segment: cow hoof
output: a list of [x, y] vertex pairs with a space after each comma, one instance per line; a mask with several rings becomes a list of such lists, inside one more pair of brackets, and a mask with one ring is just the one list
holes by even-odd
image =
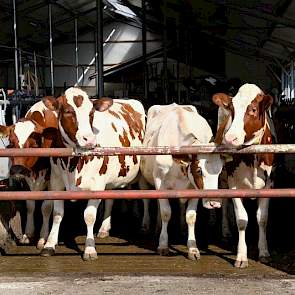
[[151, 233], [150, 232], [150, 230], [148, 226], [147, 225], [143, 225], [140, 230], [140, 233], [145, 234]]
[[42, 250], [43, 249], [45, 244], [45, 240], [42, 238], [40, 239], [39, 240], [36, 246], [36, 247], [38, 250]]
[[191, 260], [196, 261], [194, 260], [199, 260], [201, 258], [200, 253], [198, 250], [199, 249], [193, 249], [195, 250], [190, 250], [188, 253], [188, 259]]
[[261, 256], [263, 257], [259, 257], [259, 261], [264, 264], [267, 264], [271, 262], [271, 257], [269, 256]]
[[237, 268], [246, 268], [250, 265], [248, 265], [248, 261], [242, 261], [236, 260], [235, 263], [234, 267], [235, 266]]
[[89, 261], [96, 260], [98, 257], [96, 252], [92, 253], [84, 253], [83, 256], [83, 260], [85, 261]]
[[158, 248], [157, 251], [159, 255], [164, 256], [168, 256], [170, 252], [169, 249], [170, 248]]
[[46, 257], [52, 256], [55, 255], [55, 249], [51, 247], [47, 247], [49, 248], [43, 248], [40, 253], [41, 256]]
[[108, 237], [109, 236], [109, 232], [105, 231], [101, 231], [103, 232], [99, 232], [97, 235], [98, 238], [103, 238], [101, 239]]

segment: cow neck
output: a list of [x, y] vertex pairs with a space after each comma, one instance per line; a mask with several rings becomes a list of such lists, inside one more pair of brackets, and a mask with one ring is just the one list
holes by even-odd
[[268, 121], [268, 117], [267, 112], [265, 112], [264, 117], [264, 124], [263, 128], [260, 129], [254, 133], [254, 137], [243, 144], [244, 145], [248, 146], [249, 145], [257, 144], [261, 144], [262, 139], [264, 135], [265, 131], [267, 127], [270, 129]]

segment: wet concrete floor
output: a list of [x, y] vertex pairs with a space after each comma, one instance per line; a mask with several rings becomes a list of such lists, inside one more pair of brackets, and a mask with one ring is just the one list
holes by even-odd
[[110, 294], [130, 295], [149, 294], [230, 294], [243, 294], [247, 295], [256, 294], [295, 294], [295, 277], [272, 267], [267, 266], [253, 260], [249, 260], [249, 269], [237, 269], [233, 267], [235, 255], [231, 252], [212, 245], [205, 251], [201, 251], [201, 259], [197, 261], [191, 261], [186, 258], [186, 247], [182, 245], [171, 245], [171, 255], [167, 257], [157, 255], [154, 247], [145, 242], [129, 241], [113, 237], [109, 237], [105, 239], [96, 239], [96, 246], [98, 253], [98, 260], [86, 262], [81, 259], [85, 237], [76, 237], [77, 246], [70, 248], [60, 244], [54, 257], [39, 257], [39, 251], [33, 246], [12, 246], [6, 256], [0, 257], [0, 294], [16, 295], [47, 294]]
[[7, 255], [0, 258], [0, 277], [4, 275], [47, 275], [51, 274], [58, 275], [62, 275], [74, 273], [84, 273], [98, 275], [165, 275], [213, 277], [221, 277], [242, 278], [246, 277], [259, 278], [285, 278], [290, 277], [286, 273], [252, 260], [249, 261], [249, 267], [246, 269], [237, 269], [233, 267], [235, 255], [231, 252], [212, 245], [205, 251], [201, 251], [201, 259], [197, 261], [191, 261], [186, 258], [186, 247], [183, 245], [171, 245], [171, 256], [159, 256], [153, 247], [148, 246], [144, 243], [129, 242], [123, 239], [113, 237], [109, 237], [104, 239], [96, 239], [96, 248], [98, 252], [98, 260], [84, 262], [81, 257], [84, 246], [84, 241], [85, 237], [76, 237], [77, 249], [71, 249], [63, 245], [59, 245], [56, 249], [56, 255], [51, 257], [39, 257], [39, 251], [33, 246], [15, 246], [11, 247]]

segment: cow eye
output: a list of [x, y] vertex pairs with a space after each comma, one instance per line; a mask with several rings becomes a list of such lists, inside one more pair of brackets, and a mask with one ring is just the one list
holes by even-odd
[[200, 176], [202, 176], [202, 170], [199, 166], [196, 170], [196, 174]]

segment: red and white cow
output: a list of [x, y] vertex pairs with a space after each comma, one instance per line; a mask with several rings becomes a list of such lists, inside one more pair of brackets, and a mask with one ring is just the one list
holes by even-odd
[[[135, 100], [114, 100], [107, 98], [98, 99], [92, 102], [84, 91], [74, 87], [66, 90], [65, 94], [57, 99], [45, 99], [44, 102], [48, 108], [57, 112], [59, 120], [59, 130], [55, 137], [55, 147], [67, 146], [72, 147], [91, 148], [96, 146], [105, 147], [118, 147], [141, 146], [143, 141], [145, 126], [145, 113], [142, 104]], [[51, 166], [50, 189], [59, 191], [65, 188], [69, 191], [82, 190], [100, 190], [126, 187], [136, 176], [139, 170], [139, 156], [130, 156], [120, 155], [118, 156], [89, 156], [65, 158], [51, 158]], [[88, 205], [84, 212], [84, 219], [87, 226], [87, 235], [83, 259], [88, 260], [97, 259], [93, 231], [93, 227], [96, 219], [97, 209], [101, 200], [88, 200]], [[58, 239], [59, 228], [64, 212], [64, 201], [54, 201], [53, 225], [47, 241], [40, 255], [46, 256], [54, 254]]]
[[[21, 119], [13, 125], [9, 126], [0, 126], [0, 132], [1, 136], [9, 137], [9, 148], [33, 148], [50, 147], [51, 145], [52, 139], [48, 137], [48, 131], [52, 128], [57, 128], [57, 119], [56, 114], [46, 108], [43, 102], [38, 102], [31, 107], [27, 113], [24, 119]], [[31, 191], [39, 191], [47, 189], [49, 180], [50, 170], [50, 165], [49, 158], [30, 156], [28, 157], [25, 156], [21, 157], [10, 157], [11, 164], [9, 173], [12, 178], [20, 180], [20, 179], [24, 179], [28, 185]], [[35, 234], [34, 212], [35, 210], [35, 201], [31, 200], [26, 201], [27, 213], [25, 232], [20, 242], [26, 244], [31, 242]], [[49, 233], [49, 220], [52, 210], [53, 205], [52, 201], [45, 200], [42, 204], [41, 211], [42, 209], [43, 222], [38, 243], [37, 248], [41, 249], [44, 245]]]
[[[219, 155], [213, 154], [208, 155], [200, 154], [199, 155], [176, 157], [169, 155], [154, 155], [142, 156], [141, 163], [141, 173], [148, 183], [153, 186], [158, 190], [173, 189], [186, 189], [190, 188], [201, 189], [218, 189], [218, 177], [223, 165], [223, 163]], [[206, 120], [199, 114], [194, 106], [182, 106], [175, 104], [162, 106], [156, 105], [151, 107], [148, 112], [147, 119], [147, 124], [144, 142], [144, 146], [150, 147], [157, 146], [179, 146], [203, 144], [209, 144], [212, 139], [213, 135], [210, 127]], [[187, 242], [188, 252], [188, 257], [193, 260], [200, 258], [200, 254], [196, 244], [195, 233], [196, 212], [198, 199], [189, 199], [186, 211], [186, 222], [188, 226], [188, 238]], [[159, 201], [162, 224], [161, 232], [159, 240], [158, 252], [162, 255], [169, 254], [167, 226], [171, 216], [171, 208], [168, 199], [160, 199]], [[220, 208], [220, 201], [216, 200], [203, 200], [203, 205], [207, 208]], [[188, 200], [181, 199], [181, 203]]]
[[[272, 103], [273, 99], [270, 95], [265, 95], [261, 89], [254, 84], [244, 84], [239, 89], [238, 93], [233, 98], [223, 93], [218, 93], [213, 96], [213, 100], [219, 107], [219, 128], [217, 132], [216, 142], [234, 146], [256, 144], [272, 144], [272, 136], [270, 119], [267, 112]], [[232, 189], [256, 189], [271, 188], [273, 184], [271, 175], [274, 156], [271, 154], [259, 154], [257, 155], [235, 155], [227, 160], [225, 166], [228, 178], [228, 186]], [[245, 238], [245, 232], [248, 221], [248, 216], [246, 211], [240, 198], [234, 198], [233, 201], [235, 213], [239, 234], [238, 251], [236, 259], [235, 266], [242, 268], [248, 266], [247, 249]], [[259, 257], [261, 261], [267, 261], [270, 255], [268, 249], [266, 234], [266, 229], [268, 217], [268, 213], [269, 199], [265, 198], [258, 199], [257, 220], [259, 228], [259, 239], [258, 243], [259, 253]]]

